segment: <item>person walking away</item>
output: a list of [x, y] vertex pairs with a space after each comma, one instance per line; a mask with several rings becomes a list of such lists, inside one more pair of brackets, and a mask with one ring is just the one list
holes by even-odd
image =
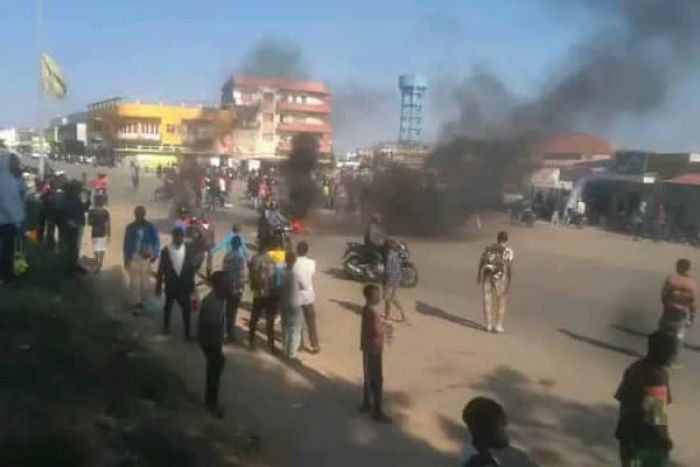
[[494, 400], [484, 397], [475, 397], [463, 408], [462, 418], [471, 435], [471, 443], [466, 445], [462, 454], [463, 462], [462, 467], [497, 467], [502, 465], [492, 451], [505, 449], [510, 444], [507, 432], [507, 420], [504, 408]]
[[619, 403], [619, 417], [615, 435], [619, 443], [619, 450], [622, 467], [654, 467], [667, 465], [673, 444], [669, 432], [667, 406], [671, 403], [670, 382], [669, 373], [667, 368], [671, 361], [675, 346], [673, 337], [658, 330], [649, 336], [647, 356], [636, 361], [625, 370], [622, 380], [614, 396]]
[[16, 243], [21, 235], [20, 226], [24, 223], [26, 216], [25, 207], [23, 199], [24, 183], [19, 159], [16, 155], [6, 152], [0, 152], [0, 284], [11, 281], [15, 279], [13, 269], [14, 258]]
[[172, 242], [163, 248], [161, 252], [156, 277], [155, 295], [160, 296], [163, 291], [163, 285], [165, 285], [165, 297], [163, 334], [168, 335], [170, 331], [170, 320], [173, 303], [177, 303], [181, 310], [184, 330], [184, 338], [187, 342], [190, 338], [190, 322], [191, 306], [190, 299], [195, 287], [195, 273], [192, 255], [189, 248], [185, 243], [183, 230], [177, 228], [172, 231]]
[[250, 285], [253, 295], [253, 300], [249, 328], [249, 345], [251, 349], [255, 349], [255, 335], [257, 324], [263, 312], [265, 313], [266, 321], [266, 329], [268, 344], [270, 351], [274, 351], [274, 320], [276, 315], [273, 302], [275, 267], [275, 263], [266, 250], [260, 250], [252, 259], [249, 266], [250, 280]]
[[587, 205], [584, 200], [580, 198], [576, 204], [576, 222], [575, 222], [578, 227], [582, 227], [584, 224], [587, 211]]
[[137, 206], [134, 211], [135, 220], [126, 227], [123, 246], [123, 254], [124, 266], [129, 274], [129, 278], [131, 301], [130, 305], [135, 315], [139, 315], [143, 308], [145, 299], [150, 290], [149, 284], [151, 273], [150, 265], [157, 260], [160, 249], [160, 242], [158, 232], [154, 225], [146, 220], [146, 209], [142, 206]]
[[[512, 281], [512, 265], [514, 257], [514, 252], [508, 245], [508, 234], [504, 231], [497, 233], [497, 242], [487, 247], [483, 253], [479, 264], [477, 276], [477, 283], [482, 286], [483, 294], [484, 320], [487, 332], [502, 333], [504, 329], [503, 325], [506, 312], [507, 297]], [[494, 309], [496, 313], [496, 323], [494, 327], [493, 315]]]
[[280, 298], [280, 305], [282, 316], [283, 344], [284, 352], [286, 358], [293, 362], [299, 362], [298, 354], [301, 342], [302, 311], [301, 308], [301, 287], [299, 276], [295, 270], [295, 265], [297, 258], [295, 252], [286, 252], [285, 257], [285, 262], [286, 266], [282, 280], [282, 284]]
[[41, 197], [40, 182], [32, 174], [26, 179], [27, 190], [24, 196], [25, 212], [25, 223], [24, 221], [25, 239], [32, 241], [36, 241], [40, 239], [40, 231], [43, 223], [42, 202]]
[[675, 341], [673, 360], [674, 366], [680, 366], [680, 354], [687, 329], [692, 326], [695, 316], [695, 298], [698, 292], [698, 285], [696, 280], [690, 276], [691, 262], [684, 258], [678, 260], [676, 264], [676, 274], [669, 276], [665, 281], [661, 293], [663, 312], [659, 324], [659, 330], [674, 337]]
[[383, 392], [383, 350], [386, 328], [386, 323], [378, 308], [381, 298], [379, 288], [373, 284], [368, 284], [363, 289], [363, 294], [365, 298], [365, 305], [362, 312], [361, 325], [361, 350], [363, 354], [363, 367], [364, 381], [363, 402], [359, 410], [362, 414], [371, 411], [375, 421], [390, 423], [391, 419], [384, 414], [382, 406]]
[[638, 240], [644, 233], [644, 222], [646, 221], [647, 209], [647, 201], [640, 201], [639, 206], [632, 217], [633, 228], [634, 230], [633, 239]]
[[223, 351], [224, 331], [224, 320], [227, 292], [229, 286], [225, 271], [216, 271], [211, 275], [212, 291], [202, 300], [197, 325], [197, 333], [200, 346], [206, 359], [205, 396], [205, 404], [212, 415], [218, 418], [224, 418], [224, 409], [219, 403], [219, 392], [221, 375], [225, 362]]
[[65, 174], [59, 173], [54, 179], [47, 197], [46, 220], [46, 231], [45, 233], [46, 243], [50, 250], [56, 252], [58, 245], [58, 230], [60, 209], [64, 201], [67, 182]]
[[667, 235], [667, 215], [665, 206], [663, 203], [659, 203], [657, 207], [655, 218], [655, 227], [656, 233], [655, 237], [656, 241], [666, 239]]
[[389, 320], [392, 305], [399, 310], [401, 322], [405, 322], [407, 318], [403, 308], [398, 299], [398, 289], [401, 285], [402, 279], [402, 273], [401, 260], [398, 253], [398, 246], [395, 241], [387, 238], [386, 245], [387, 255], [385, 269], [385, 275], [383, 285], [383, 291], [385, 306], [385, 318]]
[[[309, 246], [307, 242], [302, 241], [297, 244], [297, 259], [294, 268], [297, 275], [300, 281], [301, 289], [301, 307], [306, 325], [311, 347], [311, 353], [316, 354], [320, 352], [320, 347], [317, 324], [315, 306], [315, 298], [314, 278], [316, 270], [316, 262], [308, 257]], [[302, 347], [303, 345], [303, 336], [302, 338]]]
[[79, 181], [73, 180], [66, 184], [64, 197], [58, 206], [57, 219], [59, 234], [59, 248], [64, 266], [69, 273], [74, 273], [79, 270], [78, 263], [80, 252], [81, 231], [85, 224], [86, 203], [81, 197], [82, 187]]
[[332, 209], [332, 203], [330, 185], [328, 181], [327, 180], [323, 182], [322, 192], [323, 196], [326, 203], [326, 208], [328, 209]]
[[234, 237], [239, 238], [240, 242], [239, 252], [247, 261], [248, 257], [247, 241], [241, 233], [239, 224], [233, 224], [231, 230], [225, 233], [222, 239], [212, 247], [211, 254], [213, 255], [222, 251], [226, 251], [227, 252], [231, 250], [232, 241]]
[[230, 251], [227, 252], [223, 260], [223, 269], [226, 273], [228, 280], [228, 286], [226, 300], [226, 336], [228, 341], [232, 343], [237, 342], [235, 331], [235, 326], [237, 314], [245, 286], [246, 258], [241, 252], [241, 236], [235, 236], [231, 238]]
[[102, 269], [104, 262], [104, 258], [108, 243], [111, 236], [111, 230], [110, 215], [108, 211], [104, 206], [105, 200], [100, 197], [96, 197], [96, 206], [88, 212], [88, 223], [91, 227], [92, 248], [98, 271]]
[[136, 164], [136, 162], [132, 160], [130, 164], [129, 170], [130, 178], [131, 176], [132, 188], [133, 190], [137, 190], [139, 189], [139, 185], [140, 171], [138, 164]]

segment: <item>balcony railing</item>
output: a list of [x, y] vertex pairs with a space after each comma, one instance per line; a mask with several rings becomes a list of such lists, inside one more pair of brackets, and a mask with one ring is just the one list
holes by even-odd
[[[292, 148], [291, 143], [281, 142], [277, 145], [277, 153], [286, 155], [290, 153]], [[320, 141], [319, 146], [319, 153], [330, 153], [332, 149], [332, 145], [329, 143]]]
[[331, 112], [330, 105], [326, 103], [318, 104], [306, 104], [284, 101], [280, 101], [278, 104], [278, 111], [308, 112], [311, 113], [322, 113], [326, 114]]
[[130, 140], [156, 141], [160, 141], [161, 137], [160, 134], [155, 134], [135, 133], [119, 132], [117, 135], [119, 139]]
[[321, 133], [330, 133], [331, 129], [329, 124], [316, 124], [294, 123], [280, 123], [277, 127], [277, 131], [298, 133], [298, 132]]

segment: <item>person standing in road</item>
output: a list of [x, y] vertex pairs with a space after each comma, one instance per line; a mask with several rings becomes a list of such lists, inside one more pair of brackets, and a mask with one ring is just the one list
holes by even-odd
[[172, 232], [172, 242], [161, 251], [156, 278], [155, 295], [160, 296], [163, 291], [163, 285], [165, 285], [165, 297], [163, 335], [168, 335], [170, 331], [170, 321], [173, 303], [177, 303], [181, 310], [183, 321], [184, 337], [187, 342], [190, 338], [190, 322], [191, 306], [190, 299], [195, 287], [195, 275], [194, 262], [189, 248], [184, 241], [184, 231], [176, 227]]
[[619, 401], [619, 417], [615, 435], [619, 442], [620, 459], [622, 467], [655, 466], [666, 466], [669, 460], [669, 453], [673, 446], [669, 433], [667, 407], [671, 403], [670, 382], [668, 367], [672, 358], [675, 346], [673, 336], [657, 331], [649, 336], [647, 356], [631, 364], [625, 371], [623, 378], [614, 396]]
[[373, 284], [368, 284], [363, 289], [363, 294], [365, 298], [365, 305], [362, 311], [361, 326], [361, 350], [363, 354], [363, 367], [364, 381], [363, 402], [359, 410], [362, 414], [371, 411], [375, 420], [388, 423], [392, 420], [384, 414], [382, 406], [383, 392], [383, 350], [387, 325], [381, 313], [377, 308], [381, 300], [379, 288]]
[[275, 263], [265, 249], [259, 251], [252, 259], [249, 265], [250, 285], [253, 295], [253, 300], [249, 326], [249, 345], [251, 349], [256, 349], [255, 336], [257, 324], [262, 314], [265, 313], [266, 319], [266, 328], [268, 343], [270, 350], [274, 352], [274, 323], [276, 315], [276, 306], [274, 294]]
[[[485, 325], [488, 332], [500, 333], [504, 332], [504, 320], [506, 312], [507, 297], [512, 281], [512, 265], [514, 257], [514, 252], [508, 245], [508, 234], [504, 231], [497, 233], [497, 242], [487, 247], [483, 253], [479, 264], [477, 276], [477, 283], [483, 287], [483, 301]], [[493, 312], [495, 308], [496, 314], [496, 323], [494, 327]]]
[[107, 249], [107, 245], [111, 234], [110, 215], [108, 210], [104, 206], [105, 200], [101, 197], [95, 197], [95, 207], [88, 212], [88, 223], [91, 227], [92, 248], [98, 271], [102, 269], [104, 262], [104, 256]]
[[220, 378], [225, 362], [223, 351], [224, 331], [224, 318], [226, 306], [226, 298], [229, 287], [229, 281], [224, 271], [216, 271], [211, 275], [212, 290], [202, 301], [197, 326], [198, 340], [206, 359], [206, 366], [205, 403], [211, 414], [218, 418], [224, 418], [224, 409], [219, 403]]
[[398, 289], [401, 285], [403, 272], [402, 274], [401, 260], [398, 253], [398, 246], [394, 240], [386, 239], [386, 259], [384, 284], [385, 317], [389, 320], [392, 305], [399, 310], [401, 322], [405, 322], [407, 318], [403, 308], [398, 299]]
[[286, 252], [285, 257], [286, 266], [283, 277], [280, 298], [280, 307], [282, 315], [283, 345], [285, 357], [291, 361], [299, 361], [298, 354], [301, 342], [302, 313], [301, 306], [301, 287], [299, 276], [295, 270], [295, 264], [297, 260], [297, 255], [293, 252]]
[[691, 262], [684, 258], [678, 260], [676, 264], [676, 274], [669, 276], [665, 281], [661, 293], [661, 299], [663, 307], [663, 312], [659, 324], [659, 330], [674, 337], [675, 341], [673, 360], [674, 365], [680, 366], [679, 358], [686, 330], [692, 326], [695, 316], [695, 298], [698, 292], [698, 285], [696, 280], [690, 276]]
[[311, 353], [315, 354], [320, 352], [320, 346], [317, 328], [317, 324], [315, 306], [315, 292], [313, 279], [316, 271], [316, 262], [308, 257], [309, 246], [307, 242], [302, 241], [297, 244], [297, 259], [294, 268], [301, 285], [301, 307], [307, 327], [311, 348]]
[[231, 238], [230, 251], [227, 252], [223, 260], [223, 269], [227, 275], [229, 285], [226, 300], [226, 330], [227, 340], [232, 343], [236, 342], [235, 326], [237, 313], [245, 286], [246, 258], [241, 252], [241, 236], [235, 236]]
[[131, 178], [132, 186], [133, 190], [137, 190], [139, 189], [139, 185], [140, 171], [138, 164], [134, 161], [132, 160], [130, 164], [129, 171], [129, 173]]
[[149, 284], [151, 273], [151, 264], [157, 260], [160, 249], [160, 242], [158, 232], [155, 226], [146, 220], [146, 209], [142, 206], [137, 206], [134, 211], [135, 220], [127, 226], [124, 237], [123, 250], [124, 267], [129, 272], [130, 282], [131, 308], [134, 309], [134, 314], [139, 315], [144, 306], [144, 302], [150, 290]]

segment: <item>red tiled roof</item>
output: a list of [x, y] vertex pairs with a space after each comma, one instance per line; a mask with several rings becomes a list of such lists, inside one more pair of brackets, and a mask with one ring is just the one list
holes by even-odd
[[324, 83], [319, 81], [304, 80], [270, 77], [263, 77], [247, 75], [235, 75], [232, 79], [235, 86], [248, 86], [252, 87], [261, 86], [267, 86], [287, 90], [324, 94], [330, 94]]
[[583, 156], [604, 155], [610, 155], [614, 153], [614, 148], [610, 142], [601, 138], [585, 133], [568, 133], [541, 139], [532, 146], [532, 154], [538, 156], [543, 156], [549, 154], [579, 154]]
[[686, 173], [665, 181], [667, 183], [679, 184], [690, 185], [700, 185], [700, 173]]

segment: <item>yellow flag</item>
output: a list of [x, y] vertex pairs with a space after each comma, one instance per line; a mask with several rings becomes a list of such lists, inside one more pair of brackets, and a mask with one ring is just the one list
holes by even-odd
[[41, 53], [41, 72], [42, 86], [44, 93], [57, 98], [62, 98], [66, 95], [67, 89], [66, 83], [60, 68], [54, 59], [46, 53]]

